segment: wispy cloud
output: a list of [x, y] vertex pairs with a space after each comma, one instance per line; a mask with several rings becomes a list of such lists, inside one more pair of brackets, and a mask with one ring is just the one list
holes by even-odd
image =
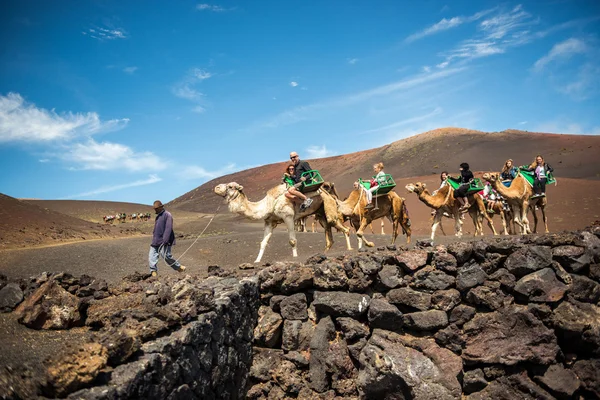
[[236, 172], [240, 170], [248, 169], [243, 167], [237, 167], [235, 163], [231, 163], [218, 170], [208, 170], [203, 167], [194, 165], [188, 166], [184, 168], [180, 174], [180, 178], [186, 180], [209, 180]]
[[600, 135], [600, 126], [592, 126], [588, 125], [586, 126], [579, 123], [574, 123], [564, 118], [558, 118], [558, 119], [541, 123], [536, 126], [534, 130], [538, 132], [555, 133], [571, 134], [590, 135]]
[[310, 146], [305, 150], [306, 152], [306, 158], [312, 159], [329, 157], [335, 155], [336, 155], [336, 153], [332, 151], [327, 149], [325, 145], [321, 146]]
[[85, 31], [82, 32], [82, 34], [101, 41], [106, 40], [126, 39], [128, 36], [127, 32], [123, 28], [118, 28], [114, 29], [114, 28], [95, 27], [93, 28], [89, 28]]
[[187, 72], [184, 78], [176, 84], [172, 86], [171, 90], [172, 94], [178, 97], [192, 102], [197, 104], [192, 108], [192, 112], [201, 113], [205, 111], [205, 108], [201, 105], [204, 94], [197, 90], [196, 86], [205, 80], [211, 78], [213, 74], [205, 70], [198, 68], [194, 68]]
[[98, 188], [91, 191], [86, 192], [68, 196], [63, 198], [64, 200], [71, 199], [79, 198], [90, 197], [100, 194], [112, 192], [128, 188], [148, 185], [160, 182], [162, 179], [156, 175], [149, 175], [148, 179], [140, 180], [124, 184], [115, 185], [111, 186], [102, 186]]
[[466, 67], [448, 68], [430, 73], [423, 73], [406, 78], [389, 84], [376, 87], [372, 89], [315, 103], [303, 106], [296, 107], [282, 112], [277, 115], [266, 120], [255, 124], [249, 130], [264, 129], [271, 129], [296, 123], [307, 119], [311, 114], [321, 110], [345, 107], [354, 104], [362, 102], [371, 98], [388, 95], [401, 91], [405, 91], [426, 84], [446, 78], [464, 71]]
[[524, 125], [528, 123], [528, 121], [522, 121], [517, 124], [521, 125]]
[[127, 73], [128, 74], [134, 74], [139, 68], [136, 66], [129, 66], [131, 67], [127, 67], [123, 68], [123, 72]]
[[435, 116], [442, 114], [443, 110], [441, 107], [437, 107], [429, 113], [422, 115], [405, 119], [383, 126], [365, 131], [359, 133], [359, 135], [369, 134], [388, 131], [401, 127], [413, 124], [416, 122], [424, 121], [429, 119]]
[[358, 62], [358, 58], [348, 58], [347, 60], [348, 64], [354, 65], [355, 64]]
[[439, 33], [459, 26], [465, 23], [473, 22], [478, 20], [490, 13], [494, 11], [494, 9], [489, 9], [477, 13], [471, 16], [463, 17], [465, 16], [459, 16], [453, 17], [449, 19], [444, 18], [438, 22], [418, 32], [412, 34], [405, 39], [405, 42], [409, 43], [425, 37]]
[[221, 12], [233, 11], [237, 8], [234, 7], [230, 8], [226, 8], [218, 5], [214, 5], [204, 3], [196, 5], [196, 9], [200, 11]]
[[73, 169], [90, 170], [122, 170], [134, 172], [141, 171], [158, 171], [166, 168], [167, 163], [158, 156], [151, 152], [136, 152], [128, 146], [122, 144], [107, 142], [97, 142], [90, 138], [85, 142], [69, 144], [64, 146], [64, 150], [55, 156], [77, 166]]
[[47, 142], [59, 140], [67, 140], [72, 138], [121, 129], [125, 127], [130, 120], [126, 118], [102, 121], [96, 112], [81, 113], [67, 113], [59, 114], [54, 111], [36, 107], [34, 104], [28, 103], [19, 93], [9, 93], [5, 96], [0, 95], [0, 142]]
[[576, 38], [571, 38], [554, 45], [548, 54], [537, 60], [534, 65], [534, 70], [539, 72], [548, 64], [554, 61], [571, 57], [576, 54], [586, 53], [588, 51], [588, 47], [584, 41]]
[[295, 87], [297, 87], [298, 86], [298, 82], [292, 81], [290, 82], [290, 86]]

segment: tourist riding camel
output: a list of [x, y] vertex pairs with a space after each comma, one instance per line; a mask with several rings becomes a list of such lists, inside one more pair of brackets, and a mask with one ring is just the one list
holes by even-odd
[[[307, 161], [301, 161], [297, 152], [290, 152], [290, 158], [295, 168], [295, 173], [292, 177], [296, 185], [300, 185], [308, 179], [302, 175], [312, 170], [310, 166]], [[313, 200], [307, 197], [303, 193], [297, 192], [301, 194], [294, 193], [295, 195], [300, 197], [300, 198], [304, 197], [303, 199], [304, 201], [301, 206], [301, 212], [305, 209], [310, 206]], [[293, 187], [296, 188], [295, 184]]]
[[282, 184], [270, 189], [262, 200], [255, 202], [249, 201], [243, 190], [243, 186], [235, 182], [220, 184], [214, 188], [214, 192], [226, 200], [230, 212], [236, 213], [252, 220], [264, 220], [264, 237], [260, 245], [260, 251], [254, 263], [260, 262], [273, 231], [278, 224], [284, 223], [288, 231], [289, 239], [293, 257], [297, 257], [297, 246], [296, 233], [294, 227], [294, 221], [309, 215], [317, 213], [322, 214], [322, 219], [326, 221], [325, 231], [326, 237], [326, 251], [330, 249], [333, 243], [332, 227], [336, 227], [344, 233], [348, 250], [352, 250], [349, 238], [349, 229], [343, 226], [339, 218], [335, 199], [325, 191], [321, 190], [313, 192], [311, 205], [302, 211], [297, 208], [292, 201], [285, 196], [287, 189], [286, 185]]

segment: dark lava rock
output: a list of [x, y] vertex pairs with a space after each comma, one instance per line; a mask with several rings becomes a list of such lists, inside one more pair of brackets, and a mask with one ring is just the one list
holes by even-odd
[[395, 331], [402, 327], [402, 314], [398, 309], [398, 308], [384, 300], [373, 299], [370, 304], [368, 314], [369, 324], [371, 328], [378, 328]]
[[414, 274], [413, 280], [410, 284], [411, 287], [418, 289], [422, 289], [431, 292], [438, 290], [444, 290], [454, 285], [455, 281], [454, 277], [446, 274], [442, 271], [438, 270], [431, 266], [427, 266]]
[[562, 267], [571, 272], [578, 273], [583, 273], [589, 266], [592, 260], [589, 254], [587, 253], [585, 248], [576, 246], [567, 245], [553, 248], [552, 250], [553, 258], [560, 263]]
[[328, 290], [344, 290], [348, 288], [348, 279], [343, 265], [333, 261], [327, 261], [313, 266], [314, 274], [314, 286], [319, 289]]
[[269, 305], [273, 311], [278, 312], [278, 313], [281, 311], [280, 306], [281, 302], [288, 296], [279, 295], [275, 295], [270, 298]]
[[370, 332], [369, 327], [358, 321], [352, 318], [345, 317], [341, 317], [336, 319], [336, 323], [339, 325], [340, 329], [343, 333], [346, 340], [353, 341], [358, 339], [363, 338], [368, 336]]
[[17, 305], [23, 301], [23, 292], [18, 284], [14, 283], [9, 283], [0, 289], [0, 312], [9, 312], [13, 310]]
[[514, 288], [514, 292], [517, 293], [530, 302], [548, 302], [552, 303], [560, 301], [568, 289], [568, 286], [559, 281], [551, 268], [545, 268], [524, 276], [518, 281]]
[[512, 305], [506, 307], [499, 311], [483, 314], [478, 314], [470, 321], [464, 325], [464, 332], [466, 336], [466, 346], [462, 354], [463, 359], [468, 363], [477, 363], [514, 365], [520, 362], [529, 362], [546, 365], [554, 362], [559, 351], [556, 338], [553, 331], [545, 327], [543, 323], [528, 311], [526, 307]]
[[447, 251], [455, 257], [459, 266], [463, 265], [466, 262], [470, 259], [473, 251], [473, 246], [471, 242], [463, 241], [459, 241], [451, 243], [447, 246]]
[[493, 273], [489, 276], [489, 280], [496, 281], [500, 282], [503, 289], [510, 291], [512, 291], [516, 283], [516, 279], [508, 270], [504, 268], [500, 268]]
[[314, 329], [313, 323], [309, 321], [289, 320], [285, 320], [283, 324], [282, 339], [282, 349], [289, 351], [303, 351], [308, 350], [310, 342]]
[[284, 298], [280, 303], [281, 316], [285, 319], [294, 320], [306, 320], [308, 319], [306, 295], [303, 293], [298, 293], [291, 296]]
[[112, 366], [116, 366], [121, 364], [128, 360], [131, 356], [141, 348], [141, 342], [135, 331], [123, 329], [112, 329], [103, 333], [98, 341], [101, 345], [107, 349], [108, 361], [108, 365]]
[[579, 354], [587, 355], [591, 352], [599, 353], [600, 349], [600, 307], [587, 303], [579, 302], [573, 299], [569, 299], [569, 301], [564, 301], [554, 310], [552, 318], [554, 327], [558, 334], [562, 336], [566, 347], [571, 348]]
[[451, 310], [461, 302], [461, 296], [459, 291], [455, 289], [450, 289], [446, 290], [435, 291], [431, 297], [432, 308], [440, 310], [447, 312]]
[[424, 311], [406, 314], [404, 316], [404, 322], [407, 327], [413, 329], [427, 331], [436, 330], [444, 327], [448, 325], [448, 318], [445, 312], [438, 310], [427, 310], [429, 311]]
[[254, 330], [254, 338], [257, 344], [265, 347], [272, 348], [276, 347], [280, 343], [281, 339], [282, 328], [283, 320], [280, 314], [274, 312], [269, 307], [261, 306], [259, 310], [259, 317], [258, 322]]
[[487, 279], [487, 275], [479, 265], [475, 264], [471, 264], [459, 268], [456, 279], [456, 286], [459, 291], [464, 291], [471, 288], [481, 284]]
[[384, 265], [381, 271], [378, 272], [378, 284], [382, 286], [384, 290], [393, 289], [401, 285], [402, 278], [401, 271], [398, 266], [392, 265]]
[[422, 311], [428, 310], [431, 305], [432, 298], [431, 294], [421, 292], [408, 288], [397, 288], [389, 291], [386, 296], [387, 300], [394, 305], [398, 305], [410, 307]]
[[438, 331], [434, 336], [435, 341], [440, 345], [454, 352], [455, 353], [460, 354], [465, 344], [465, 337], [460, 330], [455, 324], [451, 324], [445, 328]]
[[552, 400], [555, 398], [530, 380], [526, 372], [515, 374], [501, 377], [491, 383], [482, 390], [467, 396], [465, 400], [513, 400], [517, 399], [522, 400]]
[[581, 239], [582, 243], [586, 248], [586, 253], [591, 257], [591, 262], [598, 263], [600, 262], [600, 238], [592, 233], [591, 232], [583, 231], [581, 234]]
[[573, 367], [573, 370], [579, 378], [582, 387], [597, 397], [595, 398], [600, 398], [600, 374], [598, 373], [600, 370], [600, 359], [591, 359], [587, 360], [581, 360], [576, 362]]
[[464, 304], [460, 304], [453, 309], [450, 314], [449, 322], [458, 325], [456, 326], [461, 326], [465, 323], [469, 321], [475, 316], [476, 312], [475, 308]]
[[366, 313], [371, 300], [369, 296], [357, 293], [335, 292], [315, 292], [313, 304], [316, 310], [334, 317], [346, 317], [358, 318]]
[[492, 310], [496, 310], [507, 304], [512, 303], [512, 297], [505, 295], [500, 288], [500, 284], [497, 282], [490, 282], [493, 283], [498, 283], [497, 287], [491, 285], [479, 286], [472, 289], [467, 293], [466, 300], [471, 304], [484, 306]]
[[455, 274], [457, 270], [458, 263], [456, 258], [452, 254], [445, 252], [435, 252], [433, 258], [432, 264], [438, 269], [447, 273], [451, 274]]
[[573, 282], [569, 292], [569, 296], [579, 301], [596, 304], [600, 301], [600, 285], [593, 280], [581, 275], [571, 274]]
[[434, 399], [460, 399], [462, 390], [458, 378], [462, 370], [462, 363], [459, 356], [454, 355], [451, 351], [438, 347], [433, 340], [415, 338], [382, 330], [376, 329], [360, 354], [360, 371], [358, 376], [357, 385], [361, 393], [362, 397], [370, 399], [403, 399], [407, 398], [419, 400]]
[[330, 317], [327, 316], [320, 320], [315, 330], [312, 338], [310, 344], [311, 357], [309, 363], [309, 377], [310, 381], [309, 386], [314, 390], [320, 393], [324, 392], [329, 389], [330, 382], [327, 373], [327, 358], [329, 350], [329, 342], [335, 338], [335, 327]]
[[470, 394], [481, 390], [485, 388], [488, 384], [481, 369], [476, 369], [465, 372], [463, 378], [463, 389], [466, 394]]
[[517, 241], [519, 240], [515, 238], [508, 238], [506, 239], [497, 239], [492, 241], [488, 244], [487, 251], [490, 253], [497, 253], [503, 255], [509, 255], [515, 251], [523, 247], [523, 245]]
[[250, 368], [249, 375], [254, 380], [261, 382], [266, 382], [272, 379], [271, 378], [273, 369], [283, 360], [283, 352], [278, 349], [267, 349], [254, 346], [253, 351], [253, 355], [252, 364]]
[[550, 247], [540, 246], [529, 246], [518, 250], [509, 255], [503, 266], [507, 269], [507, 270], [518, 278], [541, 269], [551, 266], [552, 260], [552, 250]]
[[547, 369], [543, 376], [536, 377], [536, 381], [541, 384], [554, 395], [562, 399], [570, 399], [580, 386], [580, 381], [574, 372], [564, 368], [562, 364], [554, 364]]
[[323, 262], [327, 260], [329, 258], [324, 254], [319, 253], [309, 257], [306, 261], [306, 264], [318, 264]]
[[423, 267], [427, 264], [429, 253], [424, 250], [410, 250], [401, 253], [395, 257], [401, 267], [408, 272], [413, 272]]

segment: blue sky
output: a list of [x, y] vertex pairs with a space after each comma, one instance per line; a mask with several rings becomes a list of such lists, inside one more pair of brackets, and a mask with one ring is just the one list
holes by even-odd
[[183, 1], [3, 1], [0, 9], [0, 192], [19, 198], [64, 199], [95, 199], [149, 203], [158, 198], [166, 202], [213, 178], [249, 167], [286, 160], [290, 151], [298, 151], [302, 158], [322, 157], [375, 147], [438, 127], [457, 126], [493, 132], [509, 128], [560, 133], [600, 134], [600, 2], [594, 0], [510, 2], [472, 1], [222, 1], [206, 3]]

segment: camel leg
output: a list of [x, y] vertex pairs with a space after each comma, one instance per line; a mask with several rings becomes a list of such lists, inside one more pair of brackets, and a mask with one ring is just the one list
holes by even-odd
[[545, 210], [545, 206], [540, 206], [540, 210], [541, 210], [542, 217], [545, 227], [545, 233], [549, 233], [548, 225], [547, 222], [547, 218]]
[[474, 232], [474, 236], [481, 235], [483, 236], [483, 231], [481, 222], [482, 218], [478, 209], [469, 209], [469, 214], [472, 220], [474, 227], [475, 231]]
[[364, 218], [359, 228], [356, 233], [358, 238], [363, 240], [366, 246], [370, 247], [374, 247], [374, 243], [373, 242], [369, 242], [364, 236], [364, 230], [370, 222], [366, 220], [368, 218]]
[[395, 217], [392, 221], [392, 238], [391, 243], [392, 245], [395, 244], [398, 234], [399, 220], [396, 218]]
[[461, 237], [462, 235], [462, 224], [463, 224], [460, 218], [460, 213], [456, 210], [454, 210], [453, 213], [454, 218], [455, 222], [455, 234], [457, 237]]
[[326, 245], [325, 252], [326, 252], [332, 247], [334, 240], [333, 242], [333, 237], [332, 228], [330, 225], [326, 225], [324, 228], [326, 241]]
[[289, 243], [292, 248], [292, 253], [293, 257], [297, 257], [298, 256], [297, 251], [297, 245], [296, 232], [294, 229], [294, 221], [292, 217], [291, 217], [283, 221], [285, 222], [288, 231], [289, 237]]
[[504, 211], [501, 206], [499, 211], [502, 224], [503, 228], [503, 235], [508, 235], [507, 223], [506, 216]]
[[[259, 254], [258, 255], [255, 261], [255, 263], [259, 263], [263, 257], [264, 251], [272, 234], [274, 228], [273, 224], [270, 223], [265, 221], [264, 230], [264, 236], [262, 241], [261, 241]], [[295, 240], [295, 235], [293, 223], [293, 219], [292, 222], [291, 232], [294, 232], [294, 238]], [[288, 224], [288, 230], [290, 229]], [[290, 236], [291, 238], [291, 233]]]
[[339, 221], [340, 220], [336, 218], [334, 226], [338, 231], [339, 232], [340, 231], [344, 234], [347, 246], [347, 250], [353, 250], [353, 249], [350, 242], [350, 229], [345, 226], [344, 224]]
[[444, 213], [439, 210], [437, 210], [433, 220], [431, 236], [431, 241], [433, 242], [435, 237], [435, 233], [437, 228], [441, 221], [443, 214]]
[[533, 215], [534, 222], [534, 226], [532, 231], [530, 232], [534, 233], [537, 233], [537, 229], [538, 219], [537, 213], [535, 209], [535, 204], [531, 204], [529, 207]]
[[384, 228], [385, 224], [384, 226], [384, 221], [382, 218], [381, 225], [381, 235], [385, 235], [385, 230]]

